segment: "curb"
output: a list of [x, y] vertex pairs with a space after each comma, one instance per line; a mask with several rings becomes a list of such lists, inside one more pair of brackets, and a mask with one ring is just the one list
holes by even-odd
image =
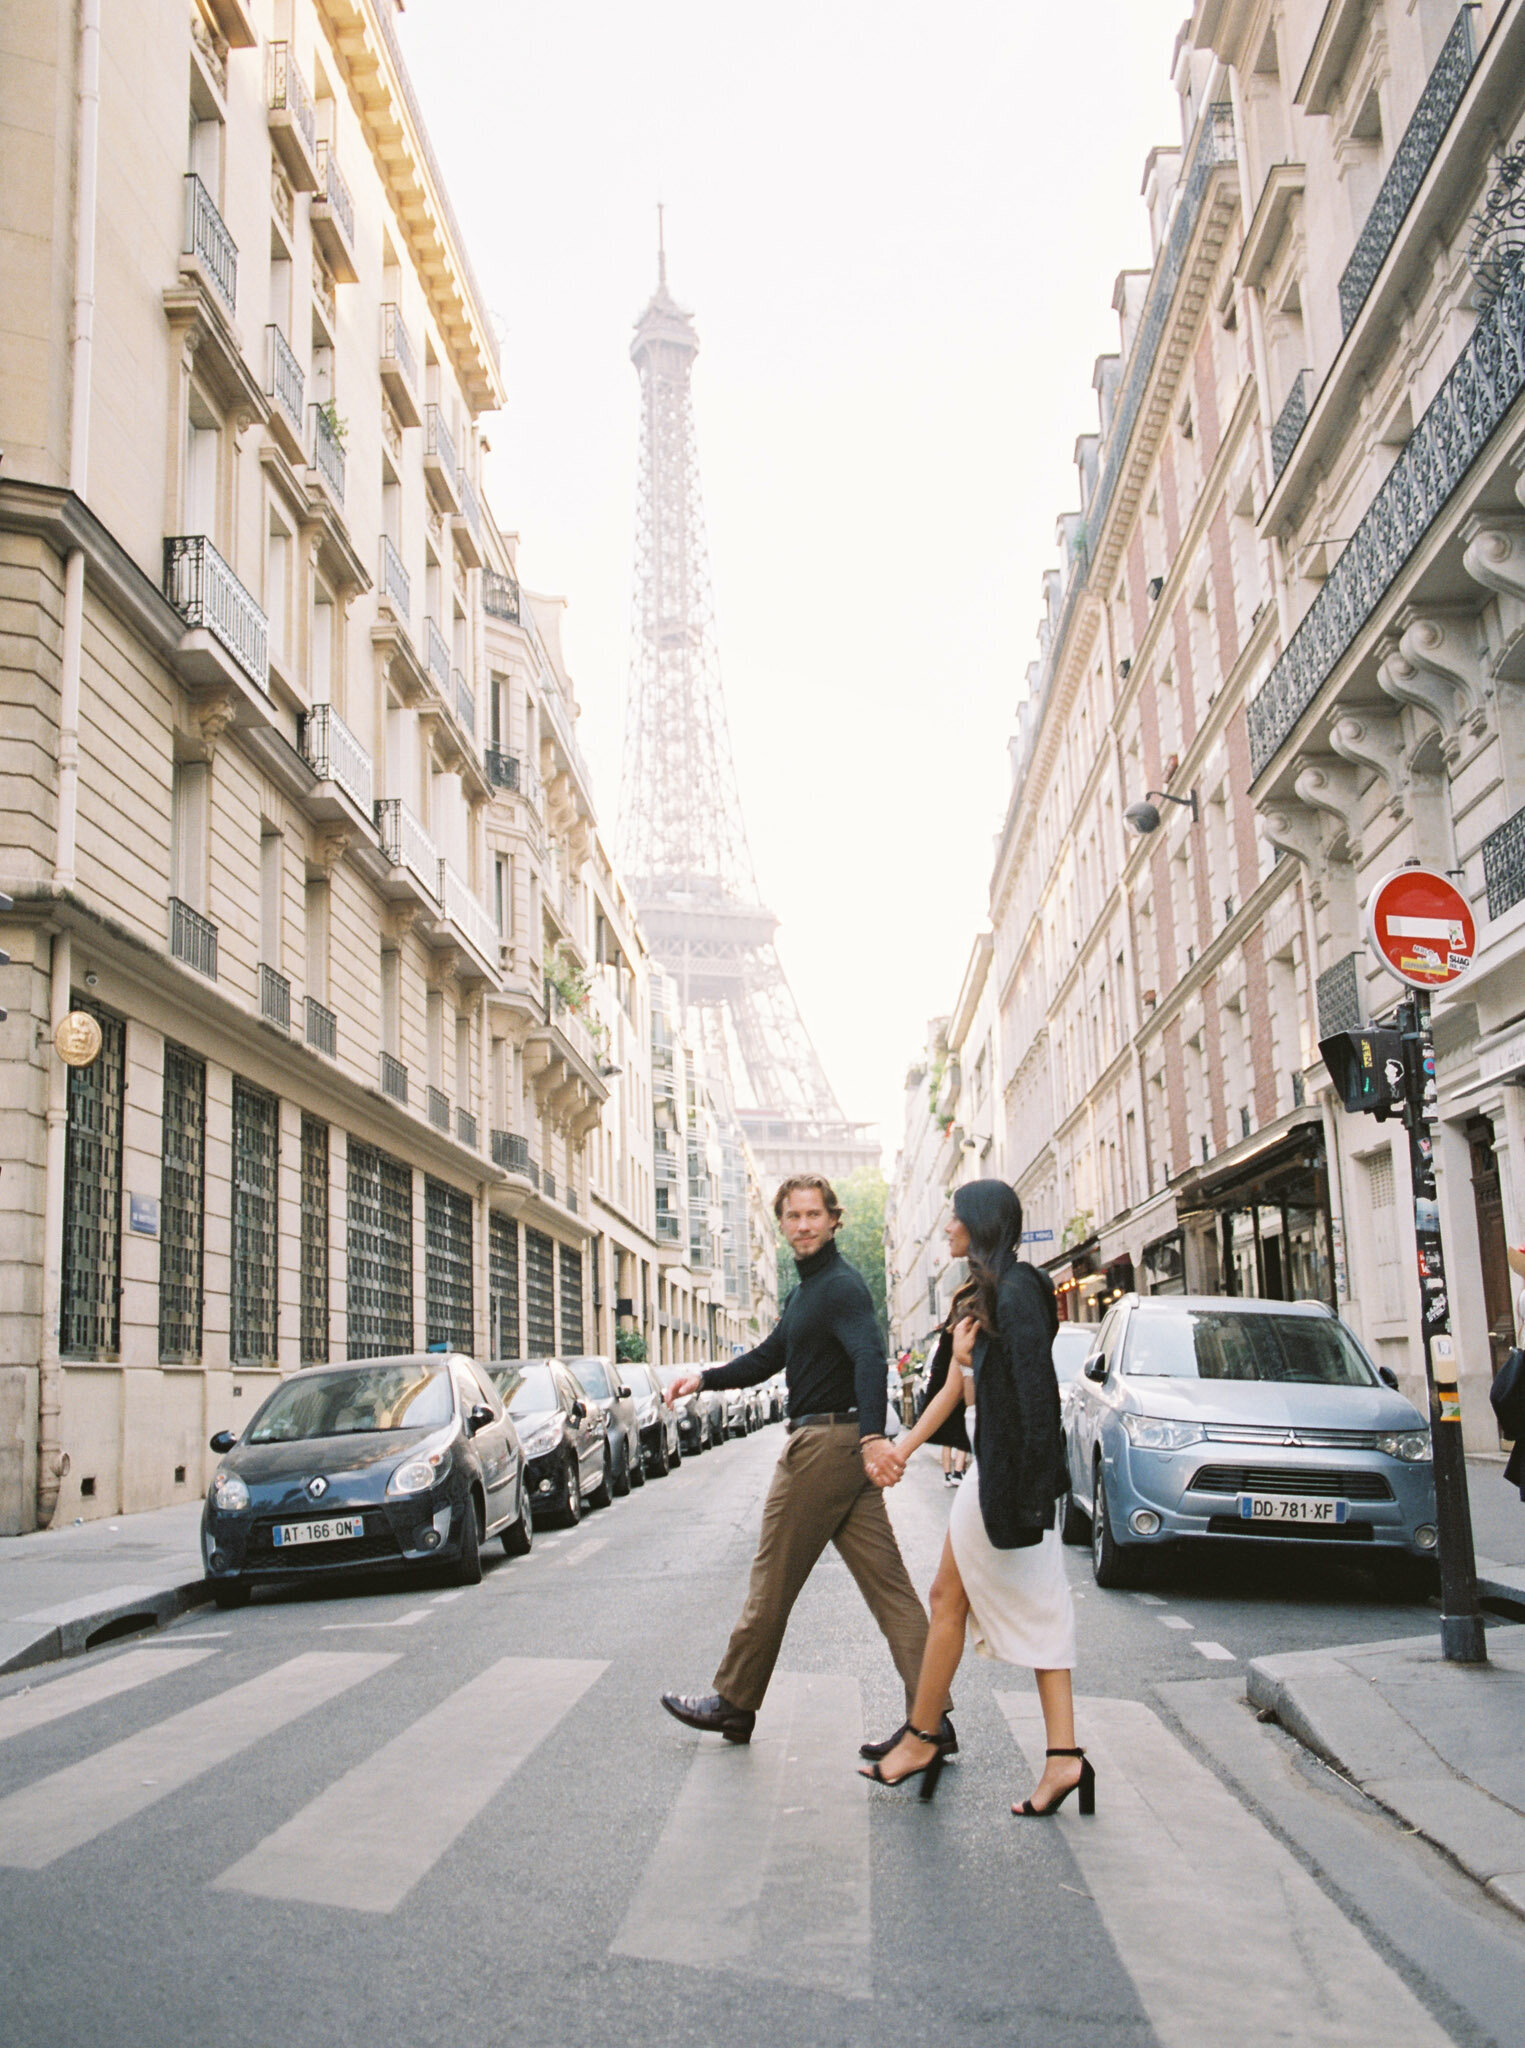
[[0, 1624], [0, 1676], [81, 1653], [147, 1628], [156, 1628], [211, 1598], [205, 1579], [200, 1573], [193, 1579], [171, 1584], [113, 1587], [103, 1594], [92, 1594]]

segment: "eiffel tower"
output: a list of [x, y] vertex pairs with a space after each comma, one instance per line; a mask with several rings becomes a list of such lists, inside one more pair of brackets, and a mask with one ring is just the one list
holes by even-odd
[[778, 920], [762, 903], [741, 811], [718, 663], [691, 393], [691, 370], [700, 345], [691, 314], [678, 306], [668, 290], [659, 208], [658, 283], [636, 326], [630, 353], [641, 384], [643, 425], [637, 514], [633, 641], [623, 752], [619, 836], [622, 865], [654, 954], [675, 978], [684, 1007], [711, 1059], [722, 1062], [764, 1182], [806, 1169], [842, 1176], [880, 1160], [880, 1146], [843, 1114], [809, 1036], [775, 948]]

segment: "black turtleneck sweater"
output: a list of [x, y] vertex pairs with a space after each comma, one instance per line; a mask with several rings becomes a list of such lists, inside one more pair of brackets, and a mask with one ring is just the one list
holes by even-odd
[[736, 1389], [757, 1384], [784, 1370], [790, 1417], [857, 1409], [860, 1435], [880, 1435], [884, 1432], [887, 1398], [887, 1361], [866, 1282], [840, 1254], [834, 1239], [804, 1260], [795, 1260], [800, 1284], [790, 1293], [775, 1328], [762, 1343], [723, 1366], [709, 1368], [701, 1375], [704, 1387], [714, 1390]]

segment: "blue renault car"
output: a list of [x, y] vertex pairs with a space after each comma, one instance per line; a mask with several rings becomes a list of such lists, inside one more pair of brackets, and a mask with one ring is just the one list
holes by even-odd
[[1217, 1546], [1303, 1546], [1382, 1562], [1409, 1588], [1430, 1583], [1437, 1541], [1430, 1433], [1426, 1420], [1398, 1390], [1395, 1375], [1374, 1366], [1350, 1330], [1324, 1304], [1237, 1298], [1128, 1296], [1117, 1302], [1100, 1325], [1063, 1419], [1071, 1492], [1063, 1505], [1062, 1534], [1071, 1543], [1090, 1541], [1094, 1578], [1103, 1587], [1137, 1584], [1152, 1556], [1185, 1539]]

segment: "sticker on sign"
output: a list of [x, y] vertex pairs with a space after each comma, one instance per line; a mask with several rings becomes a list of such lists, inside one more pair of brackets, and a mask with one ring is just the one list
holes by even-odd
[[1476, 925], [1469, 903], [1446, 875], [1419, 867], [1404, 867], [1384, 877], [1374, 889], [1366, 907], [1366, 936], [1369, 949], [1388, 972], [1410, 987], [1431, 990], [1450, 986], [1469, 970], [1476, 947]]

